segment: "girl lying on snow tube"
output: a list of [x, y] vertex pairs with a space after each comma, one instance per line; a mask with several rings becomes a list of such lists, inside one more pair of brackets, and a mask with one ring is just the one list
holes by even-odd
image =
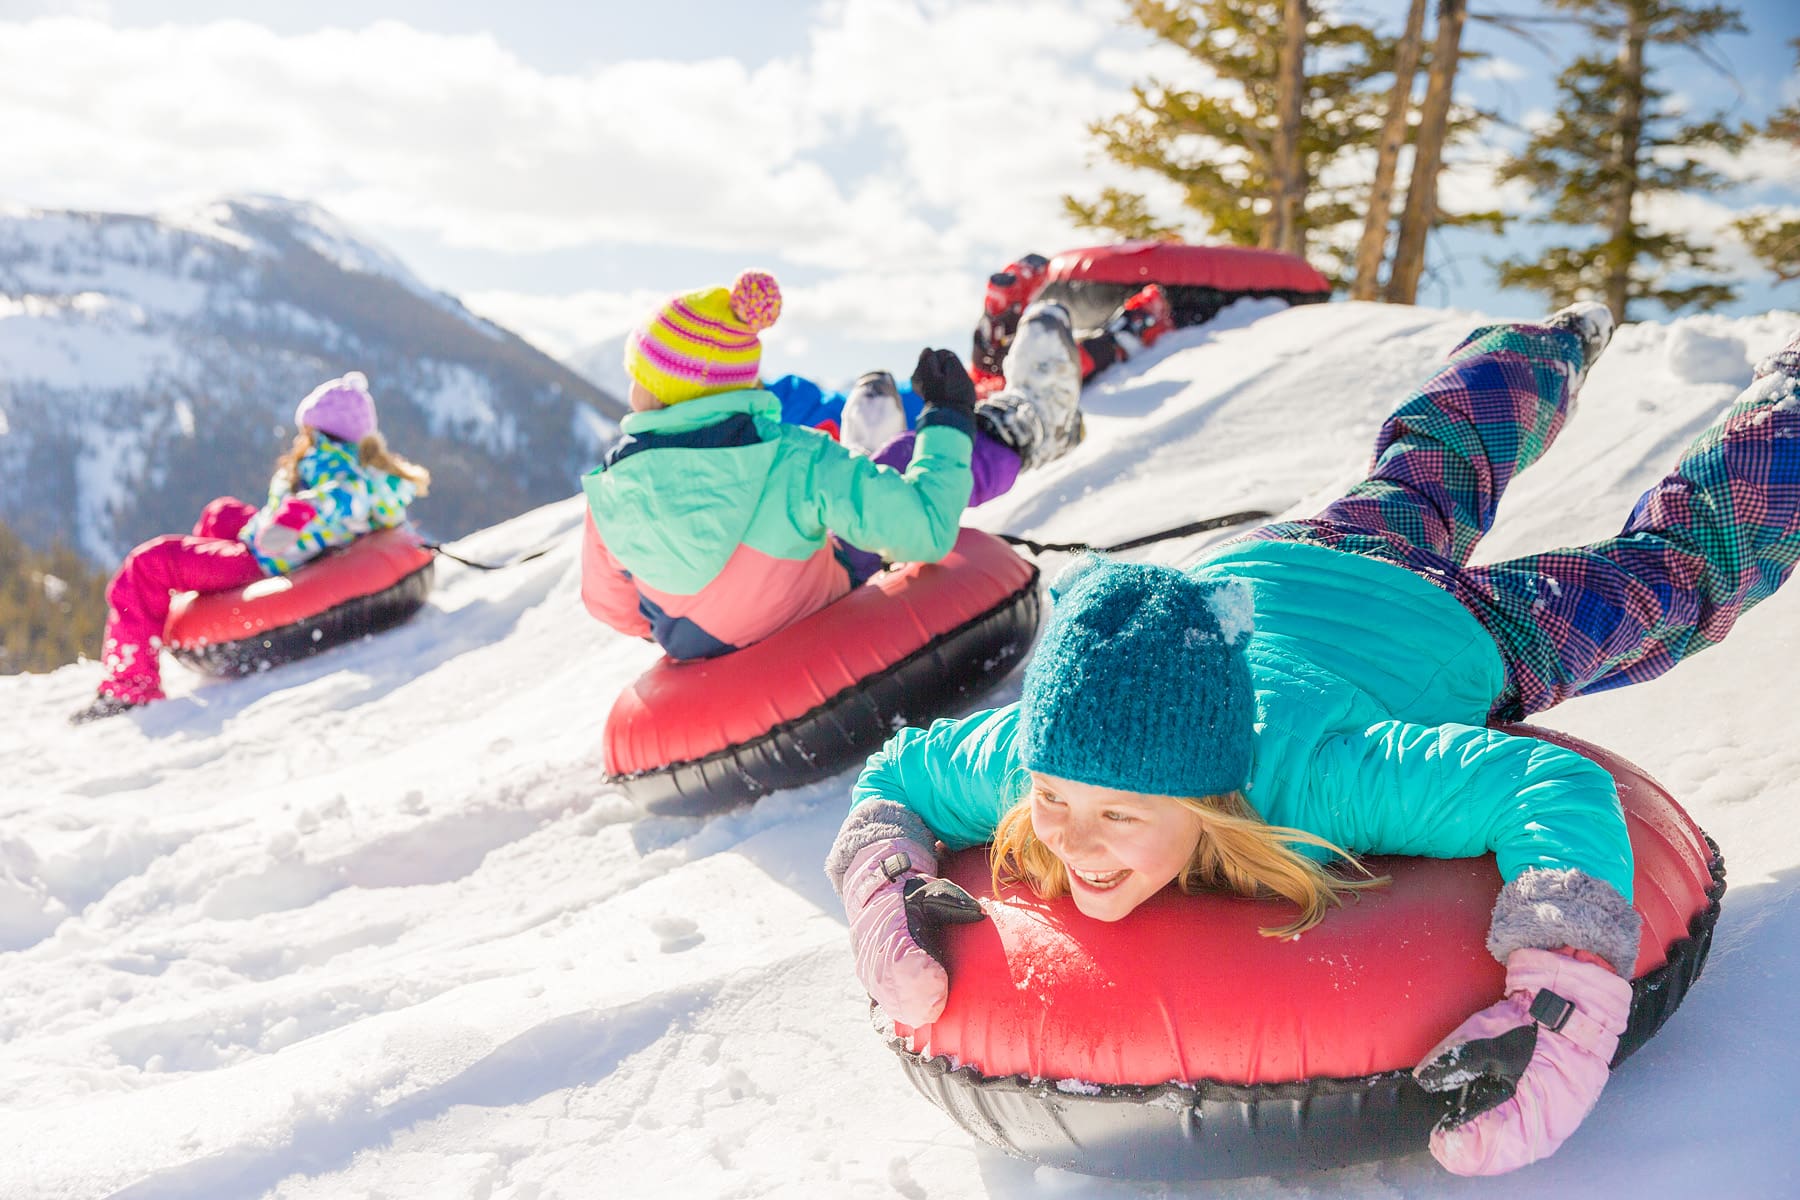
[[928, 1025], [946, 1002], [947, 975], [907, 928], [907, 891], [935, 885], [937, 840], [957, 849], [993, 842], [998, 870], [1049, 895], [1068, 889], [1084, 915], [1118, 921], [1171, 882], [1292, 899], [1300, 913], [1270, 935], [1293, 936], [1378, 879], [1326, 870], [1353, 852], [1452, 858], [1494, 853], [1504, 882], [1493, 909], [1487, 947], [1505, 967], [1504, 995], [1448, 1033], [1415, 1069], [1422, 1087], [1458, 1098], [1429, 1137], [1433, 1156], [1457, 1174], [1500, 1174], [1553, 1153], [1594, 1107], [1627, 1018], [1640, 925], [1632, 904], [1633, 856], [1612, 776], [1576, 752], [1483, 727], [1490, 720], [1515, 720], [1569, 698], [1655, 677], [1725, 636], [1739, 614], [1776, 590], [1800, 556], [1800, 339], [1762, 365], [1757, 381], [1636, 505], [1619, 537], [1481, 567], [1466, 565], [1509, 480], [1546, 450], [1613, 325], [1603, 306], [1579, 303], [1541, 323], [1481, 328], [1381, 428], [1369, 477], [1312, 519], [1271, 524], [1221, 547], [1188, 572], [1152, 565], [1094, 564], [1064, 589], [1016, 705], [899, 733], [868, 763], [826, 866], [847, 907], [860, 981], [898, 1023]]
[[141, 544], [129, 554], [107, 588], [109, 610], [101, 653], [106, 672], [93, 701], [70, 716], [72, 724], [112, 716], [163, 698], [158, 653], [174, 594], [185, 592], [214, 593], [239, 588], [269, 576], [285, 575], [322, 553], [372, 531], [402, 525], [408, 504], [428, 490], [430, 473], [389, 450], [378, 429], [375, 404], [363, 373], [353, 372], [319, 385], [298, 404], [294, 420], [299, 431], [292, 446], [276, 463], [265, 505], [260, 509], [230, 496], [210, 502], [191, 535], [166, 535]]

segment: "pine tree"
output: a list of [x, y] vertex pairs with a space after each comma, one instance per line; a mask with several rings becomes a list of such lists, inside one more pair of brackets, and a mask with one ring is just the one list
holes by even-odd
[[105, 576], [86, 564], [75, 552], [61, 545], [44, 554], [33, 551], [6, 526], [0, 522], [0, 674], [48, 670], [73, 661], [81, 654], [98, 655], [105, 614]]
[[[1373, 145], [1380, 131], [1384, 96], [1367, 89], [1368, 81], [1391, 68], [1392, 43], [1361, 24], [1328, 22], [1299, 0], [1131, 0], [1131, 18], [1158, 37], [1180, 48], [1234, 90], [1224, 98], [1152, 80], [1134, 87], [1134, 108], [1091, 127], [1105, 154], [1118, 163], [1156, 173], [1180, 186], [1186, 206], [1205, 220], [1207, 233], [1241, 245], [1281, 246], [1303, 254], [1309, 233], [1361, 217], [1360, 186], [1321, 183], [1326, 171], [1352, 151]], [[1131, 237], [1175, 236], [1181, 224], [1155, 217], [1144, 195], [1109, 187], [1092, 203], [1066, 195], [1065, 209], [1077, 225]], [[1287, 90], [1288, 137], [1283, 138], [1283, 61], [1304, 88]]]
[[[1415, 304], [1419, 280], [1423, 272], [1427, 235], [1444, 220], [1438, 201], [1438, 182], [1445, 148], [1451, 136], [1454, 86], [1461, 55], [1461, 36], [1467, 12], [1467, 0], [1438, 0], [1435, 31], [1426, 93], [1421, 105], [1419, 128], [1415, 135], [1415, 154], [1384, 297], [1390, 303]], [[1502, 218], [1496, 213], [1486, 215], [1498, 232]]]
[[[1704, 279], [1679, 286], [1671, 280], [1681, 273], [1715, 274], [1711, 249], [1675, 232], [1651, 229], [1638, 214], [1641, 201], [1650, 196], [1719, 187], [1724, 178], [1700, 163], [1696, 152], [1709, 148], [1738, 149], [1745, 136], [1718, 119], [1682, 123], [1664, 102], [1668, 93], [1652, 83], [1651, 47], [1685, 48], [1704, 55], [1710, 37], [1744, 29], [1736, 10], [1721, 6], [1692, 7], [1675, 0], [1552, 0], [1575, 15], [1599, 45], [1570, 64], [1559, 77], [1560, 111], [1499, 174], [1502, 179], [1524, 181], [1552, 201], [1540, 223], [1598, 229], [1596, 241], [1553, 246], [1536, 260], [1514, 259], [1499, 264], [1499, 284], [1544, 292], [1555, 306], [1591, 294], [1604, 299], [1618, 321], [1626, 321], [1631, 303], [1650, 299], [1672, 312], [1690, 306], [1705, 310], [1732, 300], [1736, 289], [1727, 283]], [[1608, 43], [1617, 47], [1611, 58], [1601, 52]]]
[[1408, 136], [1412, 92], [1421, 53], [1426, 0], [1410, 0], [1406, 26], [1397, 45], [1394, 68], [1394, 81], [1389, 94], [1387, 110], [1379, 141], [1375, 174], [1370, 189], [1363, 231], [1359, 242], [1350, 298], [1371, 301], [1377, 296], [1380, 270], [1385, 258], [1397, 166], [1401, 150]]
[[[1734, 227], [1744, 239], [1749, 248], [1782, 283], [1800, 280], [1800, 220], [1784, 219], [1765, 213], [1757, 213], [1734, 222]], [[1761, 132], [1763, 137], [1784, 142], [1800, 150], [1800, 100], [1774, 112]], [[1800, 68], [1800, 37], [1792, 41], [1796, 51], [1796, 65]]]

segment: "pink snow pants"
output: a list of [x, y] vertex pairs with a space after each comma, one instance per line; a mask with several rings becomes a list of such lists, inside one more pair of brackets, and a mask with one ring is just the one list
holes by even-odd
[[236, 537], [258, 508], [232, 497], [220, 497], [206, 506], [191, 535], [164, 535], [142, 543], [129, 554], [109, 584], [107, 594], [109, 610], [101, 656], [108, 675], [98, 690], [133, 704], [162, 699], [158, 652], [173, 593], [183, 591], [211, 592], [242, 586], [264, 576], [249, 547]]

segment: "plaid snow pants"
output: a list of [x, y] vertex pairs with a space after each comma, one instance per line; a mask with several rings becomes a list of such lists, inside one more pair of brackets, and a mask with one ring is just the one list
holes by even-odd
[[1617, 537], [1481, 566], [1466, 565], [1475, 543], [1492, 525], [1498, 500], [1513, 477], [1543, 454], [1562, 426], [1581, 352], [1575, 335], [1530, 324], [1478, 329], [1453, 352], [1449, 364], [1392, 414], [1379, 432], [1369, 476], [1311, 520], [1271, 523], [1244, 539], [1302, 541], [1395, 562], [1452, 593], [1494, 635], [1507, 665], [1507, 685], [1490, 710], [1494, 720], [1515, 720], [1575, 697], [1651, 679], [1724, 638], [1740, 615], [1778, 589], [1800, 558], [1800, 338], [1758, 366], [1755, 381], [1720, 418], [1685, 449], [1672, 472], [1639, 498]]

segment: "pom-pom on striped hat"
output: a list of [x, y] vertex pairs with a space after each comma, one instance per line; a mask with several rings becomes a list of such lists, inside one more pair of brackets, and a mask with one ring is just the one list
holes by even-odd
[[759, 377], [761, 349], [758, 333], [774, 323], [781, 312], [781, 291], [772, 274], [745, 270], [730, 288], [714, 287], [674, 296], [627, 337], [624, 352], [625, 371], [666, 406], [725, 391], [756, 386]]

